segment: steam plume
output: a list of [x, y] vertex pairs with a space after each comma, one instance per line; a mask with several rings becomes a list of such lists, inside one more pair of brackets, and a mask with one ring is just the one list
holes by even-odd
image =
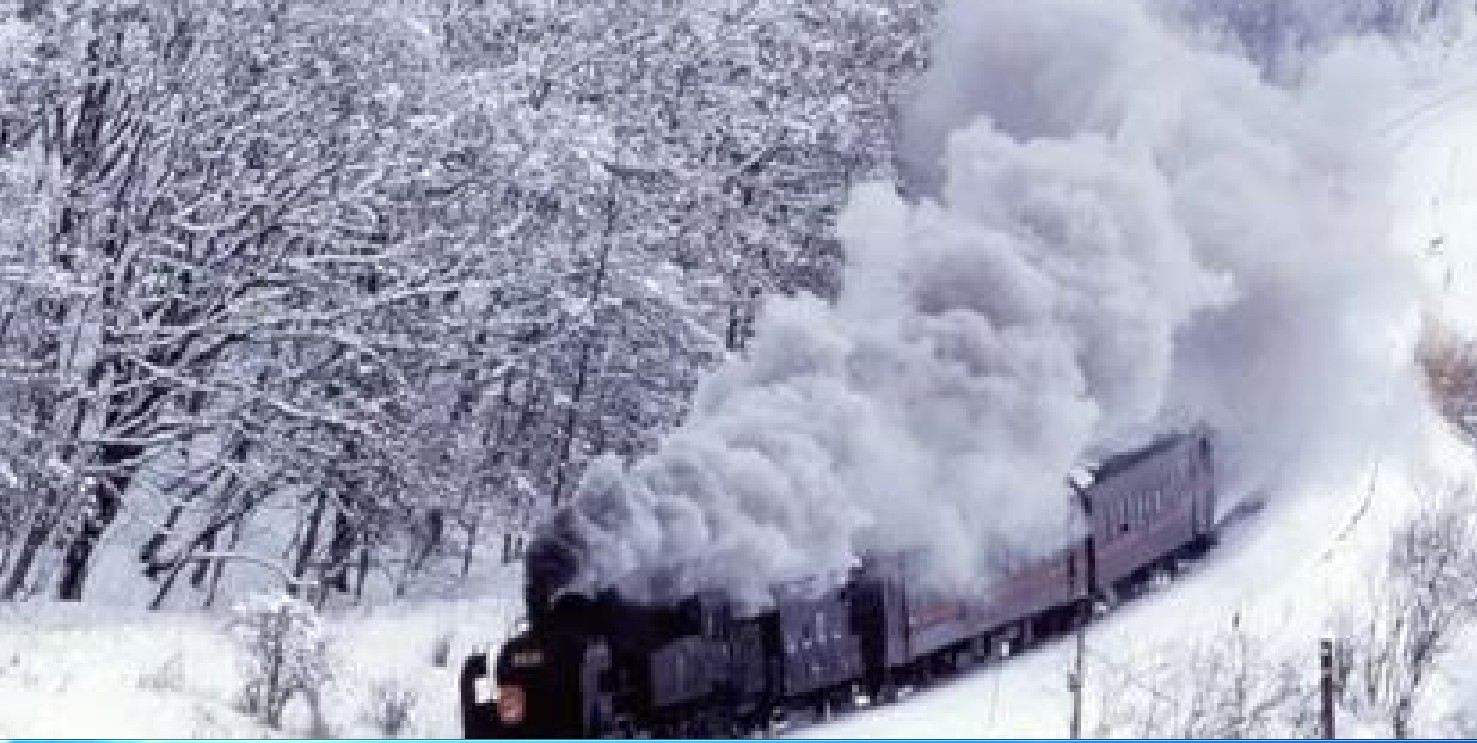
[[928, 548], [934, 579], [953, 582], [989, 574], [1003, 556], [1037, 556], [1059, 547], [1082, 527], [1062, 477], [1082, 460], [1137, 443], [1165, 429], [1203, 422], [1216, 428], [1229, 458], [1231, 495], [1305, 477], [1365, 455], [1369, 429], [1392, 424], [1391, 394], [1414, 394], [1401, 344], [1413, 333], [1414, 275], [1388, 242], [1385, 162], [1369, 121], [1400, 87], [1398, 59], [1375, 41], [1341, 45], [1311, 64], [1295, 89], [1267, 85], [1253, 64], [1191, 44], [1139, 3], [1036, 0], [1029, 2], [957, 2], [944, 9], [933, 67], [911, 112], [905, 145], [912, 183], [926, 195], [910, 201], [884, 183], [857, 187], [839, 225], [848, 256], [844, 293], [833, 306], [807, 296], [769, 302], [748, 356], [719, 368], [701, 385], [692, 415], [659, 451], [628, 468], [608, 459], [591, 466], [578, 500], [544, 533], [579, 546], [578, 588], [613, 586], [655, 599], [713, 587], [762, 603], [772, 581], [841, 572], [868, 549]]

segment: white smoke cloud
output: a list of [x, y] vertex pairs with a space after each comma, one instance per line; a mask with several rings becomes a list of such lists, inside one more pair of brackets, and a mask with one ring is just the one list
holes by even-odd
[[1341, 47], [1310, 67], [1296, 90], [1269, 86], [1251, 64], [1189, 44], [1140, 5], [1089, 0], [1033, 0], [1029, 2], [957, 2], [945, 8], [932, 70], [912, 111], [905, 151], [926, 197], [910, 201], [881, 183], [857, 189], [840, 223], [848, 258], [844, 292], [833, 306], [809, 297], [770, 302], [747, 358], [719, 369], [701, 386], [692, 415], [658, 452], [627, 469], [610, 460], [595, 464], [563, 525], [585, 542], [582, 584], [666, 595], [717, 586], [760, 601], [770, 582], [843, 570], [865, 550], [928, 547], [942, 580], [975, 578], [1002, 554], [1034, 555], [1057, 548], [1081, 526], [1062, 476], [1084, 458], [1137, 443], [1167, 428], [1203, 421], [1219, 429], [1237, 492], [1312, 475], [1366, 454], [1370, 429], [1397, 424], [1391, 394], [1418, 398], [1407, 364], [1416, 281], [1404, 258], [1388, 245], [1387, 171], [1369, 122], [1400, 88], [1399, 60], [1374, 41]]

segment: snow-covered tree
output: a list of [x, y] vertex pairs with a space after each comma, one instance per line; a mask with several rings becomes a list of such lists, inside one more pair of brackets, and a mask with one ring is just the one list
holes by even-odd
[[295, 699], [305, 699], [315, 717], [321, 719], [320, 693], [330, 680], [329, 640], [318, 616], [311, 606], [290, 596], [261, 594], [248, 597], [234, 607], [234, 617], [229, 628], [242, 650], [244, 684], [240, 699], [244, 712], [259, 716], [271, 728], [281, 728], [285, 709]]
[[1420, 704], [1441, 671], [1440, 662], [1454, 640], [1477, 620], [1477, 596], [1471, 588], [1477, 579], [1477, 506], [1470, 491], [1458, 490], [1439, 499], [1396, 529], [1385, 565], [1376, 574], [1366, 601], [1351, 607], [1343, 622], [1341, 690], [1346, 703], [1357, 712], [1370, 714], [1384, 721], [1392, 738], [1409, 738], [1420, 734], [1416, 724]]
[[516, 552], [519, 530], [570, 493], [592, 455], [641, 453], [681, 418], [700, 370], [743, 345], [756, 302], [767, 292], [834, 291], [839, 261], [830, 219], [850, 183], [889, 172], [894, 106], [925, 59], [928, 0], [830, 0], [818, 6], [712, 0], [654, 2], [399, 0], [394, 2], [29, 0], [0, 4], [5, 76], [26, 82], [0, 95], [0, 427], [0, 498], [0, 595], [82, 597], [101, 542], [123, 521], [153, 525], [130, 549], [162, 605], [185, 584], [212, 600], [228, 564], [264, 564], [296, 585], [361, 594], [367, 580], [403, 589], [428, 577], [465, 574], [480, 543]]

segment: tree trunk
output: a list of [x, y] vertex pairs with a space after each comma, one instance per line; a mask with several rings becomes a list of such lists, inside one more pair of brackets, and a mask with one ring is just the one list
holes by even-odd
[[[316, 548], [317, 536], [327, 504], [327, 498], [325, 494], [320, 493], [312, 511], [300, 542], [291, 577], [300, 581], [304, 578], [313, 554]], [[295, 582], [287, 587], [290, 595], [299, 596], [302, 584]]]
[[0, 592], [0, 600], [11, 601], [16, 598], [31, 571], [40, 548], [44, 545], [53, 527], [43, 522], [35, 525], [28, 531], [25, 541], [22, 545], [3, 588]]
[[[120, 507], [120, 493], [125, 492], [129, 481], [126, 477], [116, 476], [106, 482], [100, 481], [93, 485], [93, 510], [86, 518], [82, 528], [69, 547], [63, 561], [63, 570], [58, 586], [58, 599], [64, 601], [80, 601], [89, 574], [94, 551], [103, 534], [114, 522]], [[104, 454], [103, 463], [114, 464], [121, 461], [116, 454]]]
[[[190, 578], [190, 585], [197, 590], [203, 586], [211, 568], [218, 561], [212, 560], [205, 560], [198, 563]], [[215, 543], [216, 531], [211, 531], [205, 536], [202, 547], [204, 551], [212, 553], [215, 549]]]
[[466, 543], [463, 550], [461, 570], [461, 577], [466, 578], [469, 574], [478, 534], [480, 530], [482, 518], [482, 512], [480, 507], [474, 511], [471, 523], [468, 528]]
[[191, 561], [192, 550], [178, 557], [161, 583], [153, 599], [148, 607], [150, 611], [156, 611], [162, 608], [166, 599], [179, 575]]
[[354, 591], [354, 595], [356, 604], [362, 601], [364, 587], [370, 567], [370, 551], [368, 546], [364, 546], [360, 551], [358, 570], [356, 580]]
[[[203, 607], [208, 609], [212, 607], [218, 594], [219, 583], [221, 579], [226, 565], [226, 560], [212, 560], [213, 568], [209, 587]], [[241, 534], [243, 521], [238, 520], [233, 524], [228, 550], [233, 553], [238, 545]]]
[[[594, 344], [594, 329], [587, 331], [581, 345], [580, 358], [572, 391], [562, 439], [560, 445], [560, 455], [555, 467], [555, 482], [552, 491], [552, 505], [556, 508], [562, 503], [573, 452], [573, 444], [579, 424], [580, 406], [587, 387]], [[615, 208], [613, 200], [607, 204], [607, 224], [606, 233], [599, 252], [595, 275], [592, 280], [589, 305], [597, 311], [604, 297], [605, 284], [615, 220]]]

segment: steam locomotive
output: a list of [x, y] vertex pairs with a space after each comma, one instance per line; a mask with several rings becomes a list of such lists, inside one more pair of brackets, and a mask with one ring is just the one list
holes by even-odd
[[[471, 738], [742, 737], [793, 714], [823, 716], [861, 700], [890, 701], [904, 687], [925, 684], [933, 677], [1031, 645], [1036, 638], [1086, 621], [1094, 604], [1114, 601], [1152, 575], [1204, 551], [1215, 539], [1216, 487], [1212, 442], [1207, 432], [1168, 435], [1142, 449], [1108, 459], [1094, 469], [1089, 482], [1073, 484], [1089, 524], [1085, 537], [1048, 557], [1018, 566], [977, 596], [940, 592], [911, 579], [915, 554], [869, 557], [836, 587], [819, 591], [779, 587], [770, 610], [744, 616], [720, 595], [699, 594], [667, 606], [638, 605], [614, 595], [554, 597], [554, 591], [572, 572], [572, 556], [555, 540], [536, 543], [527, 556], [528, 627], [507, 642], [490, 669], [485, 654], [470, 655], [462, 669], [461, 694], [464, 735]], [[477, 686], [490, 675], [497, 688], [492, 702], [480, 701]]]

